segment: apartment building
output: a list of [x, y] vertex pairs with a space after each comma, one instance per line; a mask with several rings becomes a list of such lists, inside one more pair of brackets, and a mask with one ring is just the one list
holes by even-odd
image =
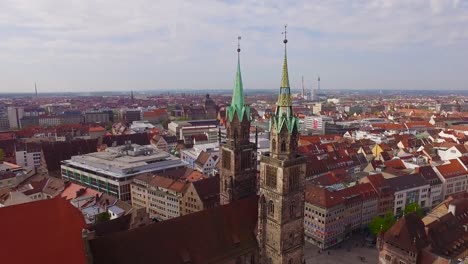
[[386, 181], [391, 187], [394, 191], [394, 198], [393, 213], [396, 215], [401, 215], [407, 205], [414, 203], [419, 204], [423, 209], [430, 208], [430, 185], [421, 175], [417, 174], [413, 174], [409, 175], [397, 177], [386, 179]]
[[449, 196], [456, 193], [463, 192], [467, 190], [468, 182], [468, 172], [466, 168], [462, 162], [458, 159], [452, 159], [441, 165], [434, 167], [443, 185], [443, 193], [444, 199]]
[[433, 207], [434, 206], [442, 202], [443, 198], [443, 185], [437, 174], [432, 166], [422, 166], [424, 167], [419, 167], [418, 170], [419, 174], [428, 182], [430, 186], [429, 199], [429, 206]]
[[182, 198], [184, 194], [189, 186], [189, 183], [181, 180], [175, 180], [161, 176], [147, 175], [138, 175], [131, 185], [131, 198], [132, 206], [139, 208], [145, 208], [150, 217], [161, 221], [177, 217], [181, 215], [181, 210]]
[[392, 187], [386, 181], [382, 174], [372, 174], [365, 177], [360, 180], [361, 183], [370, 183], [377, 195], [378, 200], [377, 211], [377, 216], [383, 216], [389, 212], [393, 212], [394, 208], [394, 191]]
[[219, 183], [219, 176], [215, 176], [204, 179], [196, 181], [190, 183], [185, 193], [182, 198], [181, 203], [181, 214], [184, 215], [208, 209], [218, 206], [220, 202], [219, 197], [220, 184]]
[[308, 185], [306, 191], [306, 198], [304, 224], [306, 237], [310, 242], [323, 249], [330, 247], [340, 242], [355, 231], [367, 227], [373, 217], [377, 216], [378, 210], [378, 196], [370, 183], [363, 183], [341, 189], [336, 189], [328, 187], [322, 187], [315, 185]]

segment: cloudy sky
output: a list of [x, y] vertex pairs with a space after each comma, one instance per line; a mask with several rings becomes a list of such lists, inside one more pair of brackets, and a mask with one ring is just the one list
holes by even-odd
[[468, 89], [468, 0], [306, 0], [302, 1], [250, 0], [216, 1], [196, 0], [178, 1], [133, 0], [129, 1], [103, 0], [0, 0], [0, 92], [31, 92], [36, 81], [40, 91], [85, 91], [183, 89], [229, 89], [233, 85], [236, 57], [237, 36], [242, 35], [242, 66], [245, 89], [274, 89], [279, 87], [283, 48], [281, 32], [284, 24], [288, 24], [288, 54], [291, 85], [298, 90], [303, 74], [307, 87], [315, 86], [317, 75], [321, 76], [323, 89]]

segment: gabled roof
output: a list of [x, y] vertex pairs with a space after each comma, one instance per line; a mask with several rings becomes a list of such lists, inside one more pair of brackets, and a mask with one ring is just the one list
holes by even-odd
[[448, 163], [437, 166], [436, 168], [441, 174], [445, 179], [450, 178], [468, 174], [468, 172], [463, 166], [458, 159], [453, 159], [448, 161]]
[[79, 210], [71, 205], [68, 201], [62, 198], [57, 197], [55, 198], [0, 208], [0, 226], [4, 227], [1, 233], [0, 247], [2, 252], [8, 252], [2, 255], [1, 263], [39, 263], [61, 264], [65, 262], [71, 264], [81, 264], [86, 263], [85, 252], [81, 235], [82, 230], [86, 225], [83, 216]]
[[200, 166], [204, 166], [211, 156], [211, 154], [205, 151], [202, 151], [197, 158], [195, 162], [196, 164]]
[[218, 174], [217, 176], [211, 177], [193, 182], [193, 185], [199, 196], [202, 200], [202, 201], [214, 197], [219, 196], [220, 190], [220, 180]]
[[124, 232], [120, 232], [100, 237], [89, 241], [94, 262], [103, 264], [110, 263], [114, 264], [127, 263], [184, 263], [201, 264], [217, 262], [222, 262], [234, 256], [258, 249], [255, 231], [258, 214], [257, 197], [253, 196], [233, 203], [149, 225]]
[[428, 244], [424, 224], [420, 218], [414, 213], [411, 213], [404, 216], [395, 224], [384, 234], [384, 238], [385, 242], [403, 249], [406, 250], [417, 253]]

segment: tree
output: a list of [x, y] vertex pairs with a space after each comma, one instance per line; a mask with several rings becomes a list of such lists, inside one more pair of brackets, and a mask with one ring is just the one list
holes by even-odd
[[0, 148], [0, 162], [3, 162], [4, 161], [4, 157], [5, 155], [4, 150]]
[[381, 231], [386, 232], [396, 221], [395, 217], [392, 213], [388, 213], [383, 217], [378, 216], [373, 218], [369, 225], [369, 228], [371, 232], [375, 235], [376, 235]]
[[415, 212], [419, 217], [423, 217], [424, 215], [423, 211], [419, 204], [417, 203], [410, 203], [405, 207], [404, 212], [405, 215], [410, 213]]
[[96, 217], [95, 221], [96, 223], [100, 223], [108, 221], [112, 218], [111, 217], [110, 213], [106, 212], [102, 212], [104, 213], [97, 214]]

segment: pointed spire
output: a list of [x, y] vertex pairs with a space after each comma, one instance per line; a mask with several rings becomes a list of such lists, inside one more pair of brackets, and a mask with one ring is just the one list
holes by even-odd
[[286, 107], [292, 106], [292, 101], [290, 91], [290, 87], [288, 74], [287, 57], [287, 41], [288, 43], [287, 36], [287, 25], [285, 25], [285, 29], [283, 33], [285, 37], [283, 41], [284, 45], [284, 59], [282, 71], [282, 77], [281, 81], [280, 92], [278, 98], [277, 106]]
[[237, 51], [238, 55], [237, 70], [235, 80], [235, 85], [232, 98], [231, 106], [236, 107], [240, 110], [244, 105], [244, 101], [243, 86], [241, 73], [240, 66], [240, 50], [241, 52], [240, 46], [240, 42], [241, 38], [242, 37], [238, 36], [238, 46]]
[[242, 121], [245, 114], [249, 120], [251, 120], [250, 113], [250, 109], [245, 103], [242, 79], [240, 65], [240, 41], [242, 37], [238, 36], [238, 46], [237, 51], [238, 55], [237, 70], [235, 80], [235, 85], [233, 91], [232, 101], [230, 106], [227, 107], [226, 115], [230, 123], [233, 119], [235, 114], [237, 114], [240, 121]]
[[285, 31], [283, 32], [285, 36], [285, 39], [283, 40], [284, 44], [284, 58], [282, 71], [281, 88], [288, 88], [290, 87], [288, 74], [287, 57], [287, 43], [288, 41], [286, 37], [287, 37], [287, 25], [285, 25]]

